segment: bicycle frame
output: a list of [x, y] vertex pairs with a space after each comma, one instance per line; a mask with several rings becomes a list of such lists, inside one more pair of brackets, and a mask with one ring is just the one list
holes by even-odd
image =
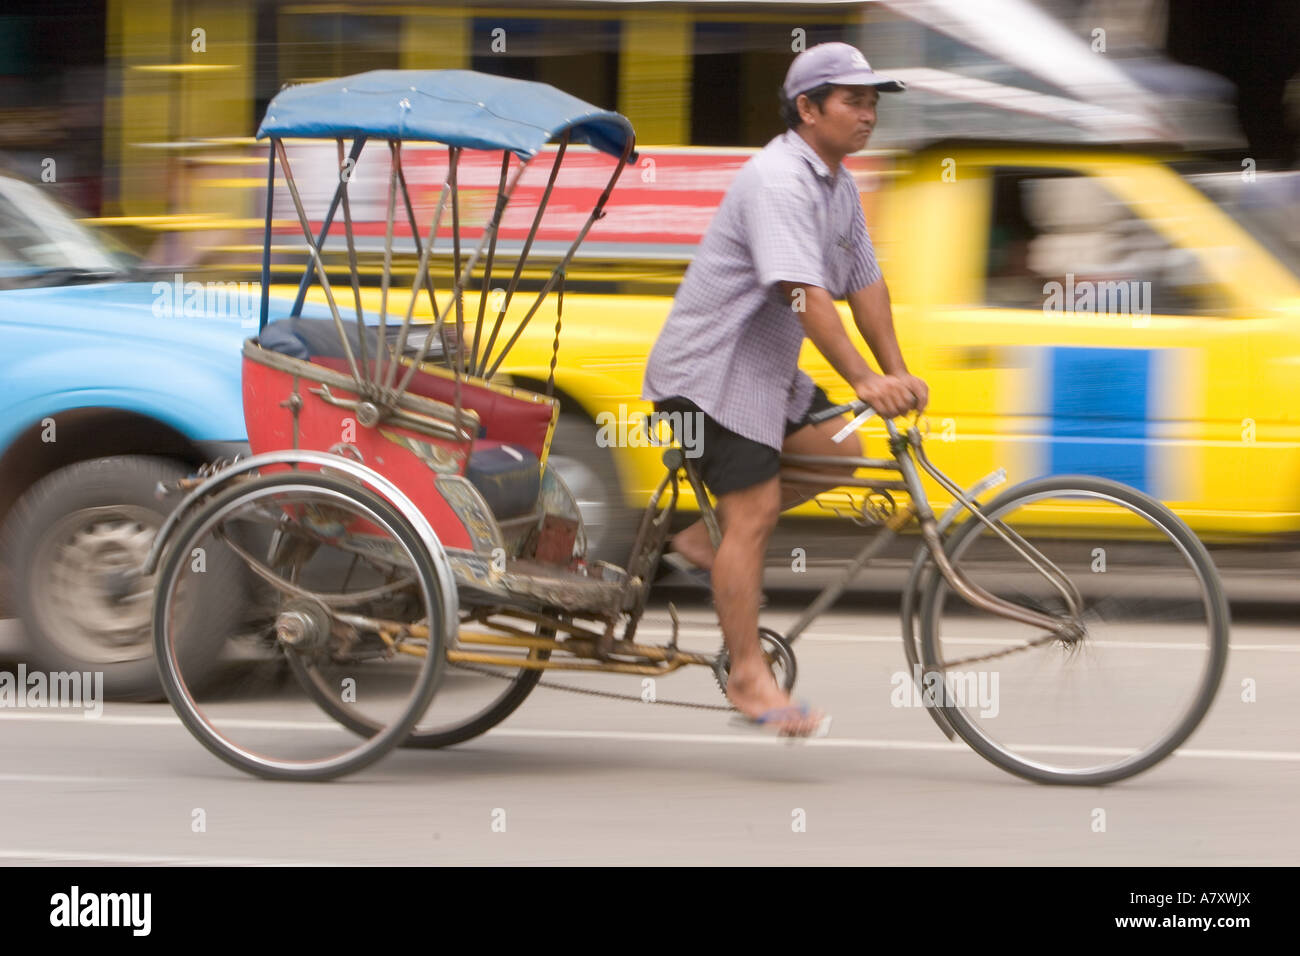
[[[1005, 479], [1005, 473], [999, 470], [964, 491], [934, 465], [925, 454], [922, 436], [915, 423], [901, 434], [892, 419], [884, 418], [892, 458], [782, 455], [782, 481], [819, 488], [856, 487], [878, 492], [907, 491], [908, 503], [882, 522], [882, 531], [866, 544], [839, 576], [818, 594], [784, 636], [791, 644], [842, 595], [860, 571], [873, 561], [914, 518], [919, 520], [923, 548], [908, 585], [914, 588], [927, 561], [932, 561], [952, 589], [973, 606], [1005, 618], [1056, 633], [1073, 634], [1079, 626], [1077, 620], [1083, 600], [1064, 572], [1005, 523], [988, 519], [975, 503], [977, 496]], [[1072, 616], [1065, 620], [1005, 601], [970, 581], [963, 572], [949, 561], [943, 547], [943, 533], [963, 509], [992, 529], [1051, 583], [1064, 598]], [[716, 513], [691, 461], [685, 460], [685, 470], [716, 549], [721, 539]], [[955, 498], [944, 518], [936, 519], [920, 479], [917, 464]], [[822, 412], [822, 420], [860, 409], [859, 414], [834, 437], [840, 442], [876, 413], [857, 402]], [[899, 479], [857, 478], [859, 468], [897, 472]], [[829, 464], [856, 473], [850, 476], [814, 470]], [[908, 660], [914, 660], [914, 647], [908, 647]]]

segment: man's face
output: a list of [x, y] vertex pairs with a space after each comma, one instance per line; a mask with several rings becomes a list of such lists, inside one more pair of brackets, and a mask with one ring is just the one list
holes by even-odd
[[800, 105], [806, 104], [806, 109], [801, 109], [801, 114], [812, 135], [823, 148], [834, 153], [848, 154], [865, 148], [877, 119], [876, 107], [879, 97], [878, 89], [868, 86], [836, 86], [826, 100], [821, 111], [805, 98]]

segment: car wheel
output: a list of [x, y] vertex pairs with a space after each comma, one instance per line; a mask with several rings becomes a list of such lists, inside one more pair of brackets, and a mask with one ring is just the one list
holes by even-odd
[[582, 414], [566, 413], [559, 417], [548, 455], [548, 466], [555, 470], [576, 499], [582, 518], [588, 544], [588, 560], [602, 560], [621, 567], [627, 563], [636, 534], [640, 515], [624, 505], [622, 489], [611, 449], [598, 445], [596, 426]]
[[[75, 463], [46, 476], [23, 495], [6, 520], [3, 535], [3, 555], [10, 572], [11, 604], [23, 626], [31, 666], [44, 671], [87, 671], [104, 673], [104, 696], [116, 699], [161, 699], [162, 691], [152, 652], [151, 619], [153, 580], [132, 573], [141, 566], [171, 506], [155, 498], [157, 483], [174, 481], [189, 473], [183, 465], [160, 457], [126, 456]], [[235, 630], [242, 603], [242, 579], [230, 553], [207, 556], [205, 586], [195, 597], [196, 606], [190, 650], [196, 669], [215, 661], [227, 636]]]

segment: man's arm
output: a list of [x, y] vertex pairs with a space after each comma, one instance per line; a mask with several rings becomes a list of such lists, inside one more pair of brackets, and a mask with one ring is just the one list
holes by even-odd
[[883, 277], [873, 283], [848, 294], [847, 298], [857, 326], [885, 374], [904, 375], [908, 371], [899, 347], [893, 326], [891, 304], [886, 282]]
[[[913, 399], [905, 379], [892, 374], [879, 375], [870, 368], [845, 331], [840, 315], [829, 293], [820, 286], [782, 282], [781, 286], [800, 318], [805, 332], [834, 368], [853, 389], [857, 397], [881, 413], [892, 417], [900, 415], [912, 407]], [[875, 345], [869, 338], [868, 343], [879, 360]], [[889, 322], [889, 338], [893, 339], [892, 322]], [[894, 353], [898, 353], [897, 344], [894, 340]]]
[[918, 409], [924, 409], [928, 401], [928, 388], [924, 382], [909, 373], [896, 337], [889, 294], [884, 277], [847, 295], [848, 302], [858, 328], [885, 374], [902, 378], [916, 397]]

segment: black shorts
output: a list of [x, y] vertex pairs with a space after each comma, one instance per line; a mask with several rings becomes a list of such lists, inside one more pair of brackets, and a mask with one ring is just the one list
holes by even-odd
[[[720, 496], [765, 482], [778, 474], [780, 453], [768, 446], [738, 434], [724, 427], [688, 399], [677, 396], [654, 403], [655, 412], [700, 414], [704, 424], [702, 436], [697, 436], [700, 446], [700, 455], [694, 461], [704, 482], [714, 496]], [[800, 421], [785, 423], [785, 435], [788, 436], [809, 424], [809, 418], [815, 413], [834, 407], [821, 387], [815, 386], [811, 405]]]

